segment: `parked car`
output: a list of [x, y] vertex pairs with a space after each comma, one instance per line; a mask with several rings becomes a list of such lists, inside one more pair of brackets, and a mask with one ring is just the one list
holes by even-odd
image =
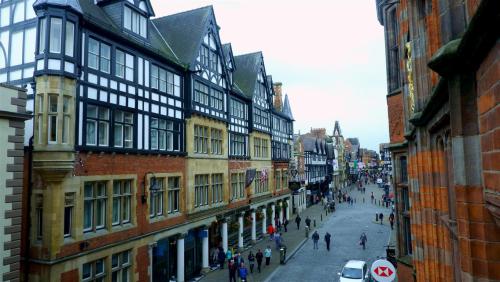
[[339, 282], [366, 282], [370, 281], [370, 277], [368, 267], [365, 261], [355, 260], [349, 260], [344, 266], [341, 272], [337, 274], [340, 275]]

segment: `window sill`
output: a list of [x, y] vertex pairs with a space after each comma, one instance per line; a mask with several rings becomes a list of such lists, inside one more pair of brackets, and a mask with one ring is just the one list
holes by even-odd
[[119, 225], [112, 226], [112, 232], [114, 232], [126, 230], [133, 228], [135, 226], [130, 222], [127, 223]]
[[104, 228], [105, 229], [101, 229], [94, 231], [90, 231], [86, 232], [84, 231], [82, 239], [85, 240], [90, 239], [101, 236], [111, 233], [106, 229]]

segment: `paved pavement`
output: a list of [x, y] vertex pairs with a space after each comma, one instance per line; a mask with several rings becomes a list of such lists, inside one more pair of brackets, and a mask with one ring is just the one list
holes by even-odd
[[[317, 227], [321, 226], [326, 220], [332, 216], [331, 212], [327, 217], [325, 214], [324, 207], [320, 204], [314, 205], [303, 211], [300, 215], [302, 219], [300, 227], [298, 231], [295, 222], [296, 215], [291, 216], [290, 223], [288, 226], [288, 232], [282, 231], [283, 244], [287, 246], [287, 257], [291, 257], [294, 251], [297, 251], [302, 244], [306, 242], [305, 231], [305, 220], [308, 215], [312, 221], [315, 219]], [[250, 250], [255, 254], [258, 249], [264, 250], [268, 245], [272, 247], [272, 256], [270, 266], [265, 266], [265, 262], [263, 262], [261, 274], [257, 270], [257, 265], [255, 265], [254, 273], [249, 274], [247, 281], [249, 282], [258, 281], [263, 281], [276, 270], [279, 265], [279, 252], [276, 248], [274, 241], [270, 241], [267, 235], [264, 239], [258, 242], [251, 248], [243, 252], [243, 256], [245, 260], [245, 264], [249, 270], [249, 267], [247, 257]], [[200, 281], [205, 282], [220, 282], [229, 280], [229, 275], [226, 262], [226, 267], [222, 270], [218, 269], [206, 274]], [[311, 223], [312, 229], [314, 230], [313, 222]], [[321, 221], [321, 216], [323, 217], [323, 221]], [[309, 237], [312, 233], [310, 231]]]
[[[357, 199], [353, 207], [343, 203], [337, 206], [337, 210], [318, 230], [320, 237], [319, 250], [314, 250], [312, 240], [308, 240], [286, 264], [277, 268], [265, 281], [275, 282], [314, 281], [338, 281], [338, 273], [346, 262], [351, 259], [355, 259], [367, 261], [369, 266], [380, 256], [385, 256], [385, 248], [390, 238], [391, 230], [387, 222], [391, 209], [372, 204], [370, 200], [370, 195], [373, 190], [376, 199], [380, 199], [383, 190], [374, 185], [369, 185], [365, 194], [361, 194], [354, 189], [350, 193]], [[326, 249], [323, 237], [327, 230], [332, 236], [332, 243], [330, 253]], [[363, 250], [359, 243], [359, 237], [362, 232], [367, 233], [367, 249]], [[384, 212], [384, 224], [375, 223], [375, 213]], [[364, 195], [365, 202], [361, 201]]]

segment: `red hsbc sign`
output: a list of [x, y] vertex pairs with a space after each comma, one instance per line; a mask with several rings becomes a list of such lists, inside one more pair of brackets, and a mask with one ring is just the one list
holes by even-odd
[[374, 262], [371, 267], [371, 272], [372, 276], [376, 281], [381, 282], [391, 282], [395, 279], [396, 275], [396, 271], [393, 265], [388, 261], [384, 259], [382, 259]]

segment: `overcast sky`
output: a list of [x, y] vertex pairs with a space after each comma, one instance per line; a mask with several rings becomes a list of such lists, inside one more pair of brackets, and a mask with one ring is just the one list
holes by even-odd
[[158, 17], [213, 4], [222, 42], [231, 42], [235, 55], [259, 51], [263, 51], [267, 74], [273, 76], [274, 82], [283, 82], [283, 92], [288, 94], [295, 120], [295, 132], [307, 133], [311, 128], [325, 127], [328, 133], [332, 134], [335, 120], [339, 120], [344, 137], [358, 137], [362, 147], [378, 150], [378, 144], [388, 141], [388, 121], [385, 95], [386, 89], [385, 58], [383, 29], [376, 19], [375, 0], [210, 0], [151, 0], [153, 7]]

